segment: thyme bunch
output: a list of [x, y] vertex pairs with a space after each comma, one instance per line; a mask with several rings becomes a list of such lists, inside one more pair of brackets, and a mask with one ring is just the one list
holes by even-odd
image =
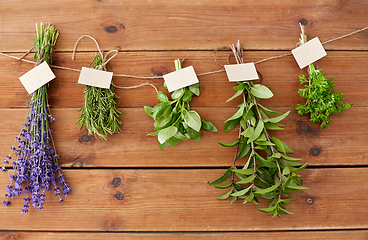
[[[332, 120], [328, 117], [332, 114], [336, 114], [348, 108], [352, 107], [353, 103], [342, 103], [343, 95], [342, 93], [332, 92], [335, 86], [332, 78], [326, 78], [321, 70], [316, 70], [313, 64], [308, 65], [309, 73], [308, 79], [303, 75], [299, 75], [299, 80], [301, 85], [305, 84], [303, 89], [299, 89], [298, 92], [301, 97], [306, 98], [306, 102], [304, 105], [300, 104], [296, 104], [296, 109], [299, 115], [307, 114], [310, 113], [310, 122], [314, 123], [321, 122], [320, 128], [328, 128]], [[304, 28], [300, 23], [301, 31], [301, 37], [299, 40], [300, 44], [305, 44], [307, 41], [307, 37], [304, 32]]]
[[[78, 118], [77, 125], [80, 125], [80, 129], [84, 126], [87, 128], [89, 136], [93, 134], [97, 139], [97, 135], [100, 139], [107, 140], [107, 134], [120, 133], [120, 126], [122, 123], [119, 114], [123, 114], [117, 109], [118, 103], [114, 100], [119, 97], [114, 93], [114, 87], [111, 85], [109, 89], [101, 88], [92, 86], [84, 85], [84, 102], [83, 106], [79, 111], [81, 112]], [[100, 69], [104, 62], [105, 61], [100, 55], [96, 54], [90, 65], [91, 66], [96, 69]], [[105, 66], [102, 70], [107, 70]]]
[[[296, 174], [306, 168], [307, 164], [303, 165], [297, 162], [301, 160], [287, 156], [287, 154], [293, 152], [284, 142], [277, 138], [270, 136], [269, 130], [281, 130], [283, 125], [279, 123], [282, 120], [289, 114], [289, 111], [279, 116], [271, 118], [267, 115], [282, 114], [269, 109], [258, 103], [262, 99], [272, 98], [273, 94], [269, 88], [260, 84], [255, 84], [251, 81], [244, 82], [239, 82], [234, 88], [237, 92], [226, 102], [228, 102], [239, 96], [243, 97], [243, 103], [239, 105], [238, 111], [226, 121], [223, 131], [225, 132], [238, 127], [239, 129], [238, 139], [230, 143], [223, 143], [219, 142], [219, 144], [225, 147], [235, 147], [236, 150], [232, 166], [220, 177], [209, 184], [221, 189], [231, 189], [226, 193], [216, 199], [223, 199], [232, 198], [231, 204], [238, 199], [242, 199], [244, 203], [252, 202], [258, 205], [260, 197], [271, 200], [268, 208], [260, 208], [259, 211], [267, 213], [271, 216], [280, 216], [280, 214], [293, 214], [285, 209], [284, 204], [288, 203], [294, 198], [287, 198], [289, 194], [305, 188], [300, 185], [299, 175]], [[233, 44], [231, 48], [238, 64], [243, 63], [243, 51], [239, 42], [236, 48]], [[236, 161], [242, 158], [247, 158], [245, 165], [239, 169], [236, 165]], [[228, 183], [222, 183], [229, 179]]]
[[[155, 120], [154, 127], [156, 131], [147, 135], [152, 136], [158, 136], [159, 147], [161, 150], [169, 145], [174, 146], [181, 141], [192, 139], [199, 142], [201, 135], [201, 128], [213, 132], [217, 132], [217, 129], [211, 122], [203, 120], [197, 112], [191, 109], [189, 103], [194, 95], [199, 96], [200, 94], [200, 88], [198, 83], [173, 91], [171, 95], [172, 100], [170, 101], [166, 94], [161, 91], [158, 92], [157, 96], [160, 103], [153, 107], [148, 106], [144, 106], [145, 112]], [[174, 61], [176, 70], [182, 69], [180, 60], [177, 59]]]

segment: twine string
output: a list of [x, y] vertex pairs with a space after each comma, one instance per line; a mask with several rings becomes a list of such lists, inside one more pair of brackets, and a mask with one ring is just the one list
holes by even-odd
[[[347, 34], [322, 42], [323, 45], [345, 38], [364, 31], [368, 29], [368, 25], [367, 27], [362, 28]], [[197, 76], [201, 76], [225, 72], [222, 66], [217, 62], [216, 52], [222, 50], [229, 47], [222, 47], [214, 51], [214, 58], [217, 65], [223, 69], [197, 74]], [[121, 77], [139, 79], [162, 79], [162, 76], [140, 76], [124, 74], [112, 74], [116, 77]], [[271, 60], [277, 59], [293, 55], [291, 53], [287, 53], [280, 55], [271, 57], [260, 60], [253, 64], [257, 64]], [[8, 57], [22, 61], [34, 64], [38, 62], [27, 60], [28, 59], [23, 59], [28, 53], [21, 57], [21, 58], [10, 55], [0, 52], [0, 55]], [[88, 35], [83, 35], [78, 39], [76, 43], [73, 51], [73, 55], [72, 59], [74, 60], [76, 48], [80, 40], [85, 37], [88, 37], [95, 41], [96, 45], [98, 46], [97, 41], [92, 37]], [[53, 65], [48, 66], [59, 69], [80, 72], [80, 70], [72, 68]], [[114, 86], [119, 88], [126, 89], [131, 89], [139, 87], [137, 86], [142, 86], [149, 85], [154, 87], [154, 85], [147, 83], [129, 87], [119, 87], [115, 85]], [[227, 58], [227, 62], [229, 63], [229, 59], [231, 55], [229, 54]], [[98, 48], [101, 55], [103, 55], [99, 47]], [[108, 60], [109, 61], [111, 60], [111, 56]], [[32, 48], [29, 52], [34, 49]], [[116, 49], [112, 51], [117, 51]]]

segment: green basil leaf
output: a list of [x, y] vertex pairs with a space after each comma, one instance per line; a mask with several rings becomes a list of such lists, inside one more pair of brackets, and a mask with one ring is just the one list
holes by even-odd
[[154, 127], [156, 130], [160, 130], [165, 128], [170, 124], [171, 118], [172, 117], [167, 118], [163, 117], [155, 121], [154, 126]]
[[187, 102], [191, 101], [193, 94], [188, 88], [184, 88], [185, 90], [185, 92], [182, 99], [183, 102]]
[[202, 125], [201, 127], [206, 130], [211, 132], [215, 132], [219, 131], [217, 129], [211, 122], [203, 120], [204, 119], [201, 119]]
[[250, 92], [256, 97], [263, 99], [267, 99], [273, 97], [273, 94], [270, 89], [265, 86], [264, 86], [260, 84], [256, 84], [251, 88]]
[[144, 106], [144, 109], [147, 114], [152, 117], [152, 110], [153, 108], [149, 106]]
[[190, 127], [186, 125], [184, 126], [187, 132], [191, 139], [192, 139], [198, 142], [199, 141], [201, 137], [201, 133], [200, 131], [196, 131]]
[[265, 125], [266, 129], [271, 130], [283, 130], [285, 129], [280, 127], [280, 126], [284, 126], [284, 124], [277, 123], [265, 122]]
[[178, 89], [174, 91], [171, 95], [171, 98], [174, 100], [178, 99], [183, 96], [185, 91], [184, 92], [184, 88], [180, 88], [182, 89]]
[[148, 132], [147, 136], [158, 136], [159, 131], [155, 131], [157, 132], [149, 133]]
[[241, 91], [245, 89], [247, 89], [247, 87], [245, 83], [240, 83], [240, 84], [232, 88], [237, 91]]
[[157, 97], [160, 102], [169, 102], [169, 100], [167, 96], [161, 91], [160, 90], [157, 94]]
[[174, 136], [177, 132], [178, 128], [174, 126], [170, 126], [166, 128], [159, 131], [158, 136], [158, 141], [162, 144], [167, 140]]
[[190, 111], [186, 111], [184, 114], [184, 122], [190, 127], [196, 131], [199, 132], [202, 124], [201, 119], [198, 113], [192, 110]]
[[197, 96], [201, 95], [200, 94], [200, 88], [199, 83], [195, 83], [195, 84], [189, 86], [189, 90], [194, 94]]

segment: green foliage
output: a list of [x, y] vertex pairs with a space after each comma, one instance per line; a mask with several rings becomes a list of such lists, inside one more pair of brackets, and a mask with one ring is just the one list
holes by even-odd
[[[111, 85], [109, 89], [100, 88], [98, 87], [84, 85], [84, 103], [83, 107], [79, 110], [80, 112], [77, 123], [81, 128], [84, 126], [86, 127], [90, 135], [94, 134], [96, 138], [99, 137], [104, 140], [107, 140], [107, 134], [119, 133], [120, 131], [121, 119], [119, 115], [122, 114], [117, 108], [118, 104], [115, 100], [119, 97], [114, 93], [114, 87]], [[93, 60], [90, 65], [97, 69], [103, 62], [103, 61], [100, 55], [96, 54]]]
[[[224, 147], [237, 147], [236, 154], [232, 167], [228, 169], [223, 175], [209, 184], [221, 189], [228, 189], [226, 193], [218, 198], [222, 200], [232, 198], [231, 203], [235, 202], [238, 199], [242, 199], [244, 204], [251, 202], [259, 205], [259, 198], [270, 199], [269, 208], [260, 208], [259, 211], [264, 212], [273, 217], [283, 214], [293, 214], [285, 209], [284, 204], [289, 203], [293, 198], [287, 198], [288, 194], [307, 188], [300, 186], [299, 176], [295, 173], [302, 171], [307, 167], [307, 163], [303, 165], [298, 162], [302, 159], [292, 158], [285, 154], [293, 152], [284, 142], [279, 139], [269, 135], [269, 130], [280, 130], [283, 125], [279, 123], [288, 115], [290, 111], [283, 114], [269, 109], [259, 104], [259, 99], [269, 98], [273, 96], [271, 90], [265, 86], [258, 84], [255, 85], [250, 81], [240, 83], [234, 88], [237, 92], [229, 101], [242, 95], [243, 101], [234, 115], [227, 119], [224, 128], [224, 132], [239, 127], [239, 138], [231, 143], [218, 143]], [[236, 49], [232, 46], [233, 51], [238, 63], [242, 63], [242, 51]], [[242, 158], [246, 158], [246, 163], [240, 170], [236, 166], [236, 161]], [[278, 114], [279, 116], [268, 118], [272, 115]]]
[[[330, 115], [339, 113], [340, 112], [351, 107], [352, 107], [353, 103], [342, 103], [343, 95], [342, 93], [333, 92], [334, 86], [336, 85], [332, 83], [333, 79], [331, 78], [325, 78], [325, 74], [322, 74], [321, 70], [316, 70], [313, 64], [309, 64], [309, 74], [308, 79], [303, 75], [299, 76], [300, 84], [304, 86], [304, 88], [298, 90], [299, 95], [304, 98], [306, 98], [306, 103], [303, 105], [298, 103], [296, 106], [297, 113], [301, 115], [306, 114], [310, 114], [310, 122], [315, 123], [320, 122], [320, 128], [327, 128], [332, 121], [329, 117]], [[302, 32], [300, 42], [303, 45], [306, 41], [306, 37], [302, 28]]]
[[[157, 96], [160, 103], [153, 107], [144, 106], [145, 112], [155, 120], [154, 127], [157, 131], [149, 134], [151, 136], [158, 136], [159, 146], [161, 150], [169, 145], [174, 146], [181, 141], [192, 139], [199, 142], [201, 135], [201, 128], [213, 132], [217, 132], [217, 129], [211, 122], [203, 120], [197, 112], [190, 109], [189, 103], [191, 100], [193, 95], [200, 96], [200, 91], [199, 84], [197, 83], [174, 91], [171, 95], [172, 102], [170, 101], [166, 94], [161, 91], [158, 92]], [[175, 64], [176, 70], [181, 69], [180, 59], [176, 59]]]

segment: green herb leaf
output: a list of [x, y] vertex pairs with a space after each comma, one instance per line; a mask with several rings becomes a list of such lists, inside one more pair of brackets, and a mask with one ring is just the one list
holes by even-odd
[[200, 94], [200, 88], [199, 83], [195, 83], [197, 84], [190, 85], [189, 88], [190, 91], [197, 96], [201, 95]]
[[251, 89], [251, 93], [256, 97], [263, 99], [267, 99], [273, 97], [273, 93], [271, 92], [269, 88], [260, 84], [255, 84]]
[[161, 91], [160, 90], [157, 94], [157, 97], [160, 102], [169, 102], [169, 100], [167, 96]]
[[225, 102], [228, 102], [232, 100], [241, 95], [242, 95], [243, 91], [239, 91], [237, 92], [230, 98]]
[[184, 120], [187, 125], [196, 131], [199, 132], [202, 124], [201, 119], [198, 113], [192, 110], [190, 111], [186, 111], [184, 114]]
[[230, 177], [232, 172], [230, 168], [223, 174], [223, 175], [209, 184], [210, 185], [216, 185], [221, 183], [225, 181]]
[[266, 122], [277, 123], [285, 118], [290, 112], [290, 109], [289, 111], [285, 113], [280, 116], [274, 118], [268, 119], [263, 120]]
[[245, 106], [243, 104], [236, 113], [231, 117], [224, 122], [227, 122], [231, 120], [234, 120], [239, 118], [242, 117], [244, 110]]
[[159, 131], [158, 136], [158, 141], [162, 144], [167, 140], [172, 137], [176, 134], [178, 130], [177, 127], [173, 126], [170, 126], [166, 128]]
[[201, 127], [206, 130], [211, 132], [215, 132], [219, 131], [217, 129], [211, 122], [203, 120], [204, 119], [201, 119], [202, 125]]

